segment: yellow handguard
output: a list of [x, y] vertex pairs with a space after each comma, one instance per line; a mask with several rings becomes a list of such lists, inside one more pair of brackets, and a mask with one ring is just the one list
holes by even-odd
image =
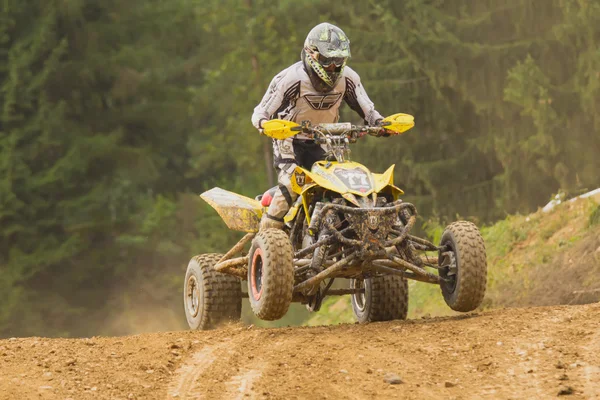
[[274, 139], [283, 140], [292, 137], [301, 132], [301, 126], [294, 122], [285, 120], [273, 119], [262, 123], [263, 134]]
[[396, 134], [401, 134], [415, 126], [414, 125], [414, 116], [407, 114], [399, 113], [387, 117], [382, 121], [382, 125], [385, 129], [391, 133]]

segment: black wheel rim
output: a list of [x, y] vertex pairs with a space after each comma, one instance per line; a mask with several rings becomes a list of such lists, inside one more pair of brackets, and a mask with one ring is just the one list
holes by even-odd
[[259, 249], [257, 249], [254, 254], [252, 263], [250, 281], [250, 291], [254, 300], [260, 300], [262, 293], [262, 286], [263, 264], [262, 251]]
[[[447, 293], [452, 293], [456, 290], [457, 282], [457, 277], [459, 272], [458, 265], [458, 261], [455, 248], [451, 242], [444, 244], [448, 250], [444, 253], [450, 253], [445, 255], [440, 254], [439, 265], [447, 265], [446, 267], [439, 270], [440, 275], [443, 279], [441, 283]], [[454, 270], [454, 274], [449, 274], [450, 270]]]

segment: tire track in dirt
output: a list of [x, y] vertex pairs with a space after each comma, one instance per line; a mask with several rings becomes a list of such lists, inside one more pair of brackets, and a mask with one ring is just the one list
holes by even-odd
[[[252, 389], [255, 381], [261, 376], [264, 363], [260, 360], [255, 362], [253, 357], [244, 357], [242, 353], [246, 350], [244, 344], [245, 338], [236, 339], [234, 335], [215, 345], [206, 345], [191, 356], [176, 372], [176, 377], [170, 384], [166, 399], [239, 399], [256, 398], [255, 394]], [[262, 336], [263, 332], [257, 331], [257, 336]], [[239, 332], [239, 328], [234, 331]]]
[[226, 383], [227, 391], [223, 398], [226, 399], [230, 399], [241, 400], [246, 398], [251, 399], [256, 399], [258, 394], [253, 391], [253, 386], [256, 380], [261, 377], [264, 364], [260, 363], [253, 369], [247, 369], [242, 371], [242, 373], [233, 377]]
[[189, 361], [184, 364], [176, 371], [177, 377], [169, 389], [167, 398], [192, 399], [197, 399], [202, 398], [201, 386], [199, 380], [200, 375], [214, 362], [215, 358], [214, 354], [217, 346], [206, 346], [194, 354]]

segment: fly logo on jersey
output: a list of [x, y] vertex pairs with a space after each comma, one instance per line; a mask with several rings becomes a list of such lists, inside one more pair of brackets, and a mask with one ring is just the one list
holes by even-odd
[[308, 103], [313, 109], [318, 110], [328, 110], [332, 108], [341, 98], [342, 94], [338, 93], [337, 94], [319, 95], [305, 95], [304, 97]]

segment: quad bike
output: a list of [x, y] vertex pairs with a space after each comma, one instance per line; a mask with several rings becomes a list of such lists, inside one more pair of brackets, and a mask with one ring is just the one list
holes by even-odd
[[[364, 165], [349, 161], [349, 145], [364, 135], [400, 134], [415, 126], [413, 117], [406, 114], [395, 114], [385, 119], [382, 126], [357, 126], [346, 123], [312, 125], [308, 122], [298, 123], [274, 119], [263, 124], [264, 134], [275, 139], [285, 139], [302, 132], [327, 148], [327, 160], [315, 162], [310, 171], [297, 166], [292, 176], [292, 188], [299, 196], [285, 217], [285, 229], [269, 229], [258, 232], [260, 219], [269, 204], [270, 192], [252, 199], [215, 187], [201, 195], [220, 215], [230, 229], [248, 233], [225, 254], [203, 254], [192, 258], [187, 269], [184, 286], [184, 302], [186, 316], [191, 329], [211, 329], [228, 320], [240, 320], [242, 298], [247, 296], [253, 311], [258, 318], [265, 320], [277, 320], [285, 315], [291, 302], [300, 302], [312, 311], [318, 311], [326, 296], [350, 295], [353, 310], [358, 322], [383, 321], [406, 318], [408, 306], [408, 279], [440, 285], [446, 304], [453, 310], [467, 312], [476, 309], [482, 302], [486, 287], [487, 264], [484, 243], [477, 226], [467, 221], [454, 222], [445, 229], [439, 245], [410, 234], [417, 217], [416, 207], [399, 199], [404, 192], [393, 184], [394, 164], [382, 174], [371, 173]], [[341, 278], [350, 279], [349, 285], [337, 289], [332, 287], [333, 281]], [[240, 280], [247, 280], [247, 293], [243, 292]]]

